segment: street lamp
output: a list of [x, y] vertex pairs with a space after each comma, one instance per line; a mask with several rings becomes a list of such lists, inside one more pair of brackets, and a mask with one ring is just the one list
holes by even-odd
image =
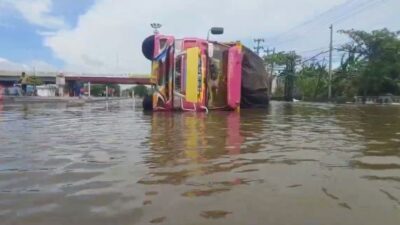
[[220, 35], [224, 33], [224, 28], [222, 27], [212, 27], [212, 28], [208, 30], [207, 38], [207, 42], [209, 39], [210, 33], [214, 35]]
[[150, 24], [151, 26], [154, 30], [154, 34], [158, 34], [160, 32], [157, 30], [163, 26], [159, 23], [152, 23]]

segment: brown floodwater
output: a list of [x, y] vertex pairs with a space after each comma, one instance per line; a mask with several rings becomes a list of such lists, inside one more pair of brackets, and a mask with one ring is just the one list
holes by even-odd
[[239, 113], [232, 112], [190, 113], [145, 113], [134, 107], [131, 101], [108, 103], [97, 103], [82, 105], [48, 104], [22, 105], [4, 105], [0, 107], [0, 224], [26, 225], [119, 224], [165, 224], [178, 225], [205, 224], [254, 225], [258, 224], [285, 225], [351, 225], [400, 225], [400, 106], [364, 106], [273, 102], [268, 110], [243, 110]]

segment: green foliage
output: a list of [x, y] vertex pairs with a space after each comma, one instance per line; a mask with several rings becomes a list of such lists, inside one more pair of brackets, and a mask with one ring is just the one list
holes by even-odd
[[119, 96], [120, 94], [120, 85], [116, 84], [108, 84], [108, 88], [114, 89], [114, 96]]
[[267, 64], [275, 63], [277, 65], [286, 65], [292, 60], [297, 61], [302, 58], [294, 52], [279, 52], [270, 55], [264, 56], [264, 62]]
[[[104, 84], [93, 84], [95, 85], [91, 85], [91, 95], [93, 96], [97, 96], [97, 97], [101, 96], [105, 96], [106, 89], [106, 85]], [[118, 96], [120, 92], [120, 86], [117, 84], [108, 84], [108, 86], [109, 90], [114, 89], [114, 96]]]
[[399, 36], [400, 32], [391, 32], [385, 29], [373, 31], [370, 33], [363, 31], [352, 30], [340, 31], [341, 33], [346, 34], [353, 40], [342, 46], [341, 50], [346, 52], [342, 61], [340, 68], [336, 71], [335, 86], [335, 93], [345, 95], [359, 94], [366, 95], [380, 95], [389, 93], [397, 95], [400, 94], [400, 41]]
[[274, 96], [271, 97], [283, 97], [284, 95], [284, 87], [282, 86], [277, 86], [275, 91]]
[[[296, 62], [300, 61], [301, 57], [294, 52], [290, 52], [280, 52], [265, 56], [264, 59], [265, 64], [269, 65], [274, 64], [278, 66], [285, 66], [285, 68], [279, 75], [285, 84], [283, 88], [278, 86], [276, 91], [275, 92], [275, 96], [283, 96], [286, 100], [291, 101], [293, 98], [293, 94], [295, 75], [295, 70]], [[283, 95], [282, 94], [283, 91]]]
[[303, 66], [301, 70], [297, 74], [296, 80], [295, 84], [298, 89], [303, 100], [313, 100], [322, 99], [326, 98], [327, 94], [328, 82], [328, 73], [326, 69], [326, 65], [316, 62], [311, 63]]
[[91, 85], [91, 95], [94, 96], [103, 96], [103, 95], [105, 91], [105, 85], [99, 84], [94, 84], [96, 85]]
[[147, 95], [148, 93], [149, 92], [147, 87], [143, 85], [138, 85], [134, 87], [133, 88], [133, 89], [135, 96], [143, 97]]
[[33, 76], [28, 76], [26, 79], [27, 84], [29, 85], [38, 86], [43, 84], [43, 82], [39, 77]]
[[131, 96], [133, 91], [135, 96], [143, 97], [149, 94], [150, 94], [150, 90], [144, 85], [137, 85], [128, 89], [124, 90], [125, 94], [126, 95], [127, 95]]
[[[387, 94], [400, 95], [400, 32], [392, 32], [386, 29], [369, 32], [354, 30], [341, 30], [340, 33], [348, 35], [351, 40], [339, 49], [343, 54], [340, 66], [333, 71], [332, 89], [334, 98], [347, 100], [351, 99], [356, 95], [383, 95]], [[292, 52], [281, 52], [264, 57], [266, 64], [274, 63], [278, 65], [286, 67], [280, 75], [286, 78], [291, 77], [295, 74], [295, 89], [303, 100], [320, 100], [327, 99], [327, 93], [329, 82], [326, 65], [313, 62], [306, 65], [302, 65], [300, 70], [294, 73], [292, 62], [296, 62], [297, 66], [300, 57]]]
[[143, 97], [152, 93], [150, 93], [151, 90], [144, 85], [137, 85], [135, 86], [124, 90], [123, 93], [124, 96], [132, 96], [132, 93], [133, 91], [135, 96]]

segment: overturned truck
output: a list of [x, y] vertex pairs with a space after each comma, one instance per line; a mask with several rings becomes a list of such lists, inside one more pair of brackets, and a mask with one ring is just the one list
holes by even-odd
[[269, 78], [264, 66], [263, 61], [259, 56], [238, 42], [234, 43], [222, 43], [195, 38], [176, 39], [172, 36], [156, 34], [144, 39], [142, 46], [142, 51], [145, 57], [151, 61], [151, 79], [153, 94], [144, 98], [143, 105], [145, 110], [162, 111], [171, 111], [175, 110], [188, 111], [231, 110], [238, 110], [242, 108], [264, 108], [269, 104]]

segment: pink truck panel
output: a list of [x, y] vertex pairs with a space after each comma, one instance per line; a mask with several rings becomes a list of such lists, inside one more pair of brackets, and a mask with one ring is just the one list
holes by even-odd
[[228, 59], [228, 65], [227, 88], [227, 98], [228, 106], [232, 109], [236, 109], [240, 107], [241, 93], [242, 65], [242, 61], [243, 55], [241, 52], [241, 48], [237, 46], [236, 46], [229, 48]]

